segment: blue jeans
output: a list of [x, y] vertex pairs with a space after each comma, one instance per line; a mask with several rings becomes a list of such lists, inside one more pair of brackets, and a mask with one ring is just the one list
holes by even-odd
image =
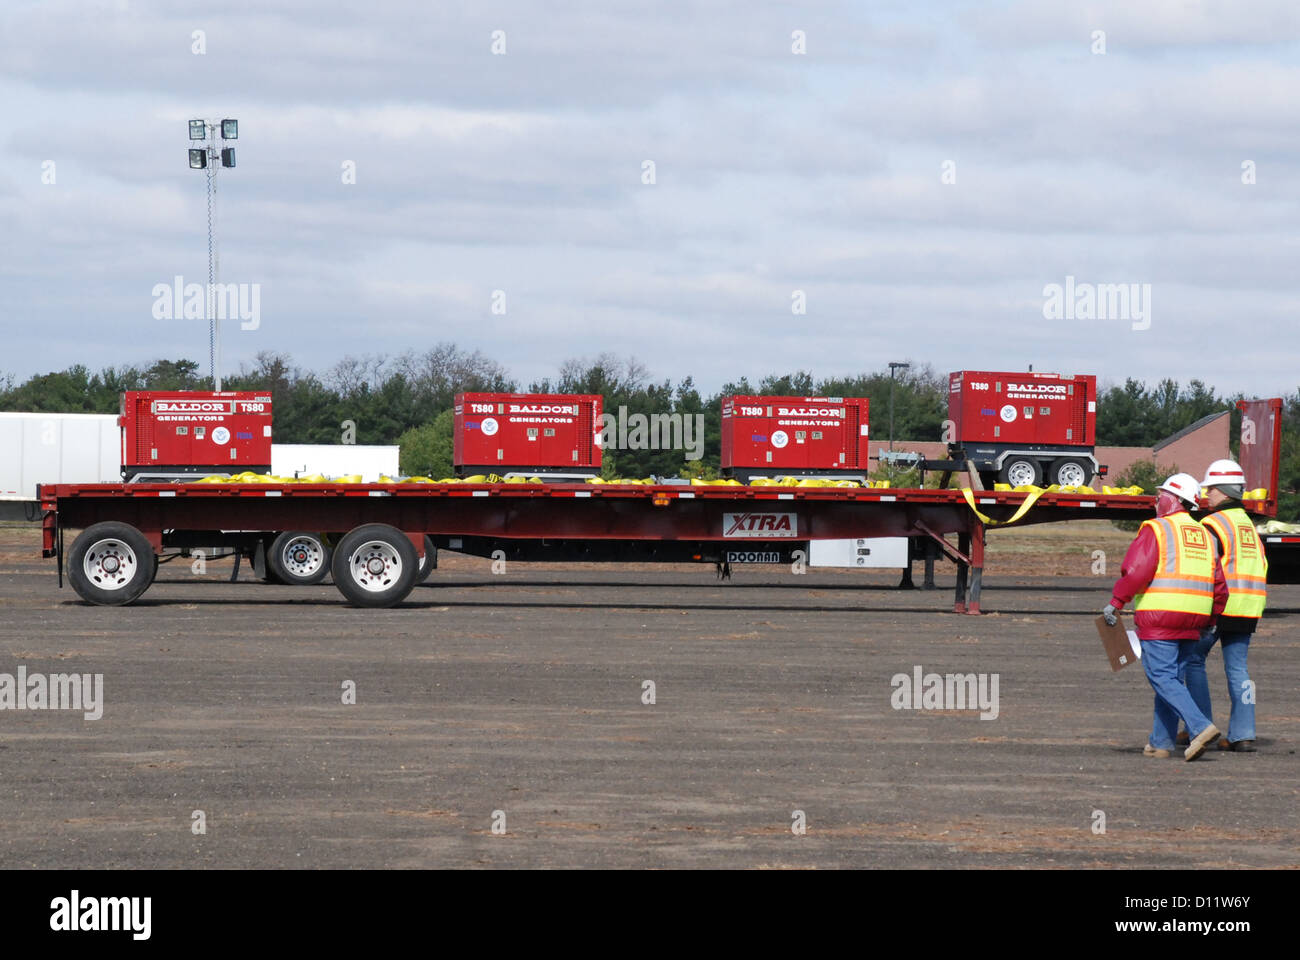
[[1156, 749], [1174, 749], [1180, 716], [1194, 739], [1212, 723], [1195, 701], [1181, 679], [1184, 665], [1192, 654], [1195, 641], [1143, 640], [1141, 644], [1142, 655], [1141, 660], [1147, 677], [1155, 693], [1153, 726], [1149, 744]]
[[1254, 740], [1256, 736], [1255, 721], [1254, 685], [1250, 680], [1247, 667], [1248, 649], [1252, 633], [1225, 633], [1217, 629], [1202, 631], [1201, 638], [1192, 645], [1192, 654], [1187, 658], [1183, 672], [1187, 688], [1199, 709], [1207, 716], [1212, 717], [1210, 691], [1206, 668], [1206, 658], [1216, 641], [1221, 644], [1231, 706], [1230, 719], [1227, 733], [1228, 741]]

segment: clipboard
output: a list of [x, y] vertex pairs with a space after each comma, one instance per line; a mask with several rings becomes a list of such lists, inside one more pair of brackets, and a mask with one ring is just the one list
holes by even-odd
[[1135, 632], [1125, 629], [1123, 618], [1117, 615], [1115, 626], [1108, 625], [1104, 616], [1098, 616], [1095, 621], [1099, 635], [1111, 666], [1112, 671], [1118, 671], [1141, 659], [1141, 648]]

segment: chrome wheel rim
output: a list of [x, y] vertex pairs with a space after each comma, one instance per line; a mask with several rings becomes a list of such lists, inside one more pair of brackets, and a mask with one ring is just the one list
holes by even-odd
[[83, 558], [82, 569], [87, 579], [102, 590], [113, 591], [124, 589], [132, 582], [139, 570], [139, 561], [133, 549], [127, 543], [115, 538], [108, 538], [94, 542], [87, 550]]
[[1017, 461], [1008, 468], [1008, 482], [1013, 486], [1029, 485], [1033, 483], [1035, 471], [1033, 465], [1026, 461]]
[[280, 557], [283, 568], [291, 577], [306, 579], [318, 573], [325, 564], [325, 551], [320, 541], [313, 537], [300, 536], [292, 538], [282, 549]]
[[1087, 482], [1084, 473], [1084, 468], [1077, 464], [1070, 463], [1062, 466], [1058, 474], [1058, 483], [1063, 486], [1080, 486]]
[[360, 587], [369, 592], [381, 592], [393, 586], [401, 576], [403, 568], [401, 556], [389, 542], [378, 540], [373, 540], [360, 545], [349, 556], [348, 565], [353, 581]]

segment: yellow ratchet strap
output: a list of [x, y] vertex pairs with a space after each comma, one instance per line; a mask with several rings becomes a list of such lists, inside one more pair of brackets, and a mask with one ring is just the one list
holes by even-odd
[[1004, 520], [996, 520], [989, 517], [976, 508], [973, 491], [968, 487], [962, 487], [961, 491], [966, 501], [974, 513], [985, 525], [992, 526], [1008, 525], [1013, 524], [1023, 517], [1045, 491], [1040, 488], [1034, 488], [1030, 490], [1024, 501], [1010, 519]]

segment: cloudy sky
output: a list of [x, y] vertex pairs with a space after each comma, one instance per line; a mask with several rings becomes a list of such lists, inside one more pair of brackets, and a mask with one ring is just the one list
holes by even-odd
[[[608, 351], [640, 358], [659, 379], [692, 375], [709, 390], [732, 378], [805, 368], [820, 376], [872, 371], [904, 358], [948, 369], [1047, 370], [1147, 379], [1200, 377], [1225, 391], [1292, 392], [1300, 385], [1300, 6], [1293, 0], [1127, 0], [1002, 2], [684, 2], [228, 0], [205, 4], [155, 0], [5, 0], [0, 17], [0, 278], [4, 304], [0, 375], [191, 356], [208, 368], [206, 321], [155, 318], [155, 284], [207, 279], [205, 174], [187, 169], [188, 119], [238, 117], [237, 167], [218, 174], [221, 281], [261, 285], [258, 329], [225, 325], [226, 368], [271, 349], [320, 370], [347, 354], [396, 354], [446, 340], [493, 355], [522, 381], [553, 374], [563, 359]], [[1044, 318], [1045, 287], [1149, 283], [1149, 317]]]

